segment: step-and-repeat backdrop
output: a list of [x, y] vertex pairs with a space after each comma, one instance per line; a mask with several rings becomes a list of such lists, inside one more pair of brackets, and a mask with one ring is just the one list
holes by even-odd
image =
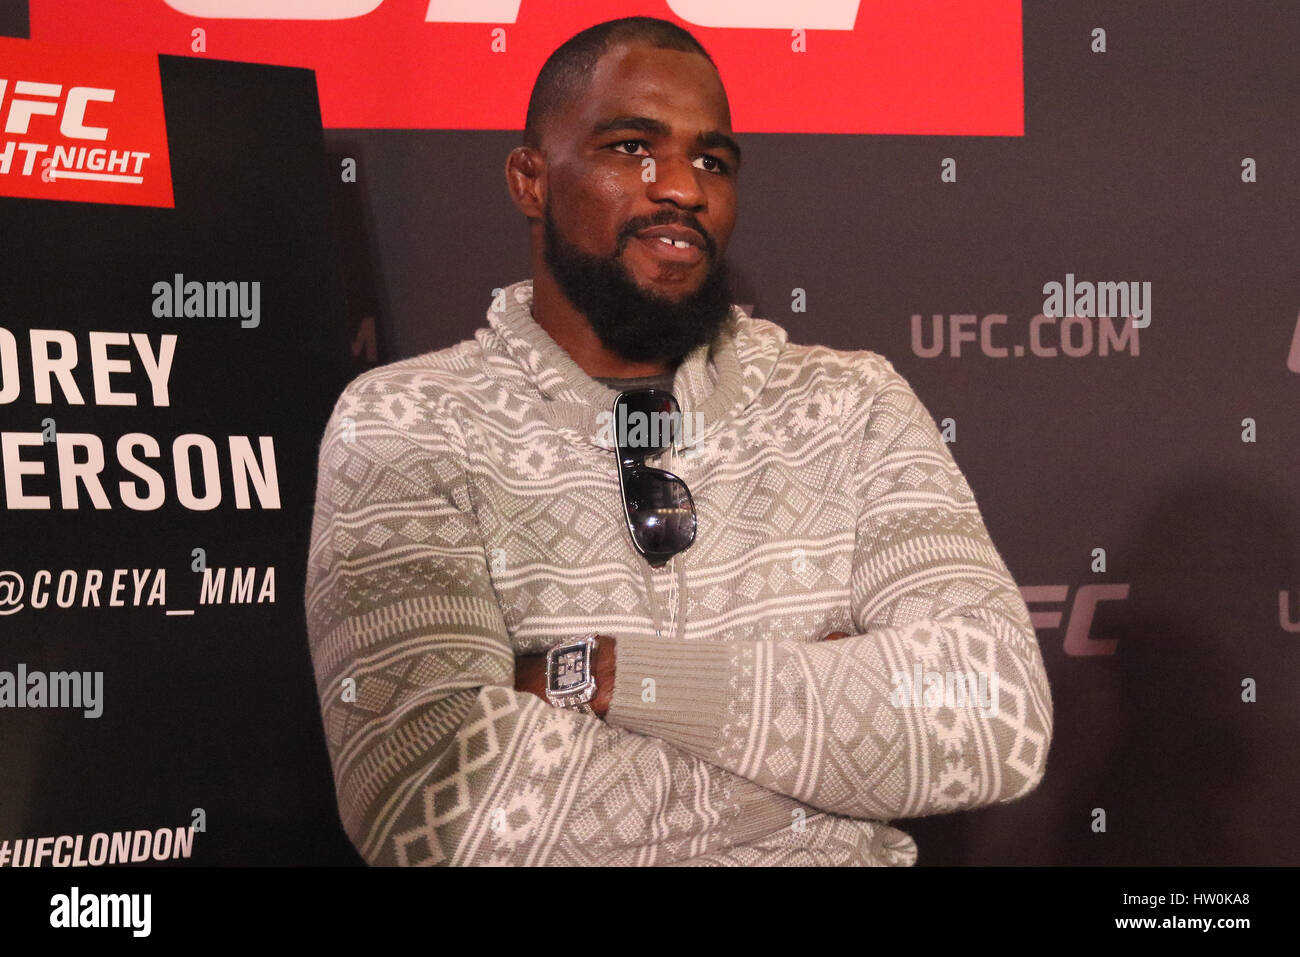
[[337, 818], [300, 608], [318, 443], [333, 398], [362, 369], [461, 341], [481, 325], [495, 289], [528, 275], [527, 228], [506, 194], [503, 172], [540, 65], [563, 40], [595, 22], [640, 13], [687, 27], [718, 62], [746, 158], [730, 255], [744, 305], [804, 342], [881, 352], [908, 378], [940, 426], [1033, 613], [1055, 698], [1055, 734], [1043, 785], [1014, 804], [906, 822], [926, 863], [1300, 864], [1300, 492], [1300, 154], [1295, 148], [1300, 72], [1289, 5], [1180, 2], [1050, 4], [955, 0], [741, 3], [734, 0], [259, 0], [31, 0], [2, 15], [0, 49], [0, 468], [0, 853], [22, 862], [357, 863]]

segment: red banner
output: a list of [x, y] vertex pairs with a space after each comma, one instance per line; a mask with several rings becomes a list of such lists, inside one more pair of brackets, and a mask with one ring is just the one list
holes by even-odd
[[717, 63], [729, 95], [734, 129], [739, 132], [970, 135], [1023, 136], [1023, 75], [1020, 2], [1014, 0], [640, 0], [112, 0], [29, 0], [32, 39], [306, 67], [316, 71], [326, 128], [522, 129], [529, 93], [544, 59], [564, 40], [596, 22], [632, 15], [650, 15], [676, 22], [697, 37]]

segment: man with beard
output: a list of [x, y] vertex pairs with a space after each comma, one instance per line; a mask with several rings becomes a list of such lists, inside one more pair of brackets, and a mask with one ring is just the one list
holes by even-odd
[[[917, 396], [882, 355], [790, 344], [783, 329], [732, 305], [725, 255], [736, 218], [740, 148], [731, 135], [728, 99], [712, 60], [690, 34], [669, 22], [636, 16], [598, 25], [568, 40], [543, 65], [530, 101], [524, 139], [505, 164], [511, 199], [528, 220], [533, 277], [498, 290], [475, 339], [366, 372], [343, 391], [322, 442], [306, 599], [311, 646], [344, 829], [367, 862], [411, 864], [914, 864], [916, 844], [889, 820], [1014, 800], [1036, 787], [1044, 772], [1053, 714], [1043, 663], [1024, 602], [986, 530], [970, 489]], [[676, 410], [701, 427], [656, 443], [617, 416]]]

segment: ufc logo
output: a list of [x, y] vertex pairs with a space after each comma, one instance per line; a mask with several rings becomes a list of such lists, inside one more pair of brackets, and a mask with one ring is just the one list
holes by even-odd
[[[768, 0], [760, 4], [748, 0], [666, 0], [668, 6], [676, 16], [696, 27], [853, 30], [861, 0]], [[173, 10], [194, 17], [220, 19], [310, 20], [341, 20], [365, 16], [377, 9], [384, 0], [163, 0]], [[424, 22], [513, 24], [517, 22], [522, 0], [428, 0]], [[618, 3], [611, 3], [610, 19], [619, 15]]]
[[[5, 134], [27, 135], [33, 116], [58, 116], [62, 107], [59, 131], [64, 138], [104, 141], [109, 133], [107, 127], [87, 126], [85, 120], [87, 105], [92, 102], [113, 102], [116, 90], [103, 88], [76, 86], [69, 87], [65, 98], [62, 93], [63, 85], [21, 80], [16, 80], [8, 100], [4, 129]], [[0, 115], [4, 115], [8, 80], [0, 77]]]
[[[1113, 655], [1118, 639], [1094, 640], [1089, 636], [1097, 604], [1102, 601], [1127, 599], [1129, 592], [1129, 584], [1100, 584], [1080, 586], [1071, 608], [1064, 641], [1065, 653], [1072, 656]], [[1021, 593], [1026, 604], [1064, 603], [1068, 596], [1070, 585], [1021, 587]], [[1031, 623], [1035, 629], [1059, 627], [1063, 618], [1061, 611], [1045, 611], [1035, 612], [1031, 610]]]

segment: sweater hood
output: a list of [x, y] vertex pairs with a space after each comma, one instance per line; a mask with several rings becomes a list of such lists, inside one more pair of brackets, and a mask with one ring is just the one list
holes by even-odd
[[[487, 311], [488, 328], [480, 328], [474, 335], [487, 356], [490, 373], [509, 380], [512, 393], [531, 393], [542, 401], [543, 413], [552, 424], [573, 431], [584, 443], [608, 449], [604, 435], [617, 392], [589, 376], [532, 317], [533, 283], [528, 279], [506, 286]], [[675, 373], [673, 390], [685, 419], [700, 428], [684, 428], [680, 449], [691, 447], [718, 430], [754, 402], [771, 375], [787, 339], [786, 331], [775, 323], [749, 316], [734, 303], [713, 342], [696, 347], [684, 358]]]

